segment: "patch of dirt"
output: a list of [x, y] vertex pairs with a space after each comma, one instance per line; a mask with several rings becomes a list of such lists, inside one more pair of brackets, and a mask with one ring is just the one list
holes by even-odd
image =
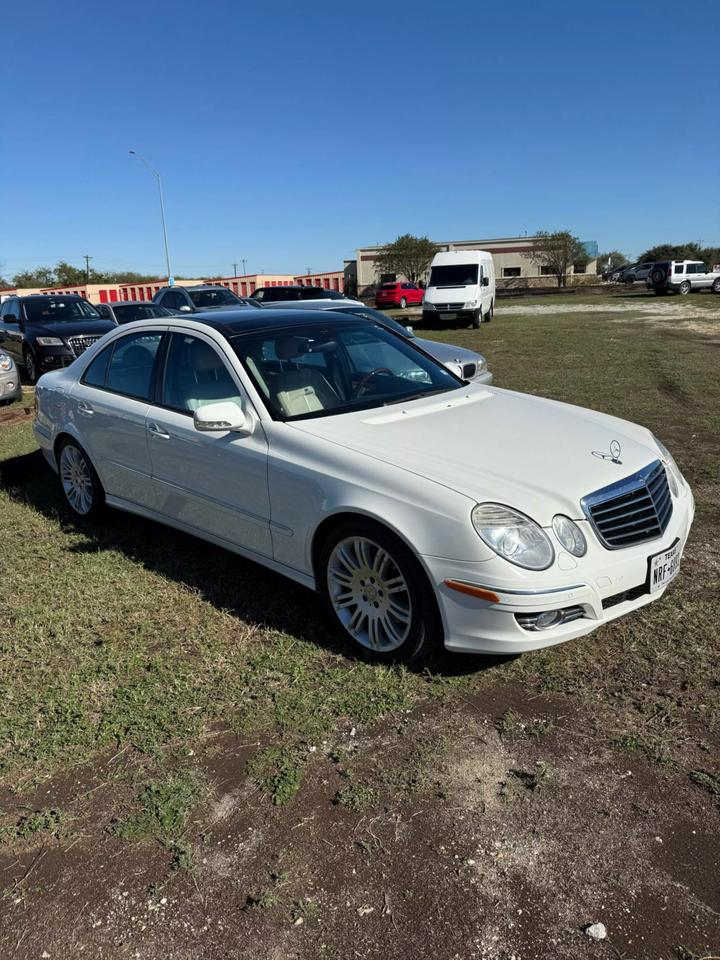
[[639, 298], [630, 298], [622, 302], [615, 300], [600, 304], [562, 302], [550, 304], [516, 305], [499, 304], [497, 308], [498, 315], [522, 315], [535, 316], [565, 314], [624, 314], [631, 313], [651, 322], [662, 323], [666, 321], [683, 321], [683, 329], [702, 334], [717, 334], [718, 330], [716, 321], [720, 320], [720, 297], [711, 299], [702, 295], [696, 295], [703, 298], [699, 304], [688, 298], [660, 298], [649, 300]]
[[4, 426], [26, 421], [31, 420], [33, 415], [33, 411], [31, 407], [15, 408], [4, 410], [0, 406], [0, 425]]
[[[39, 788], [35, 796], [4, 795], [3, 814], [56, 805], [66, 813], [62, 834], [1, 846], [0, 956], [23, 958], [92, 956], [126, 960], [245, 960], [339, 958], [419, 958], [478, 960], [584, 960], [591, 957], [675, 958], [681, 944], [703, 956], [720, 946], [719, 804], [711, 794], [630, 754], [612, 751], [578, 704], [562, 697], [530, 699], [510, 687], [455, 701], [453, 711], [436, 703], [369, 732], [358, 728], [309, 755], [305, 780], [293, 803], [276, 808], [245, 775], [246, 762], [258, 748], [228, 733], [196, 745], [192, 759], [212, 785], [212, 798], [194, 811], [182, 839], [192, 851], [191, 869], [173, 869], [171, 849], [155, 840], [131, 843], [111, 835], [105, 828], [140, 783], [139, 757], [107, 758]], [[583, 927], [597, 920], [607, 925], [608, 940], [600, 944], [586, 937]], [[337, 802], [355, 788], [356, 807]]]

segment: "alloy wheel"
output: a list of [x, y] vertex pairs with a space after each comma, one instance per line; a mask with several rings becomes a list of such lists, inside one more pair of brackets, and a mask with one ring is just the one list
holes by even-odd
[[93, 507], [93, 482], [89, 466], [84, 456], [79, 449], [69, 442], [62, 450], [60, 457], [60, 476], [64, 492], [70, 505], [75, 512], [81, 515], [87, 515]]
[[413, 611], [410, 590], [402, 570], [388, 551], [368, 538], [355, 536], [339, 541], [331, 552], [327, 567], [327, 583], [330, 600], [336, 615], [347, 631], [359, 644], [375, 652], [392, 652], [402, 645], [410, 633]]
[[28, 378], [33, 383], [35, 383], [37, 379], [37, 372], [33, 354], [28, 350], [25, 355], [25, 366]]

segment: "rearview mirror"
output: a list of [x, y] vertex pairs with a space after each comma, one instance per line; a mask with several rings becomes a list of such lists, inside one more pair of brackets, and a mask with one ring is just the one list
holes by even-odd
[[491, 279], [487, 276], [482, 277], [482, 285], [485, 286], [489, 286], [489, 279]]
[[406, 325], [405, 328], [408, 333], [408, 334], [413, 335], [414, 331], [413, 326], [409, 325]]
[[215, 403], [206, 404], [196, 410], [193, 415], [195, 429], [202, 432], [234, 432], [251, 433], [253, 428], [253, 421], [251, 416], [247, 415], [238, 404], [232, 401], [224, 401]]

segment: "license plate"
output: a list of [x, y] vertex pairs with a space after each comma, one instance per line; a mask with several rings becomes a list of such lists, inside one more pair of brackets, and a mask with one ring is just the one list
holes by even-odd
[[676, 541], [670, 548], [649, 558], [649, 590], [651, 594], [658, 591], [672, 581], [679, 571], [681, 553], [679, 541]]
[[457, 314], [455, 313], [440, 313], [440, 319], [447, 320], [452, 320], [457, 318]]

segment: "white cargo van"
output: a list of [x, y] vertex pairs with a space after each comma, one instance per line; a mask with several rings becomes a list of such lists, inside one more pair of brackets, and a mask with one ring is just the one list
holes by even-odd
[[462, 320], [471, 322], [473, 327], [478, 327], [481, 322], [491, 320], [494, 312], [495, 290], [495, 269], [490, 252], [477, 250], [439, 252], [432, 261], [429, 280], [422, 304], [424, 322], [435, 318], [448, 321]]

